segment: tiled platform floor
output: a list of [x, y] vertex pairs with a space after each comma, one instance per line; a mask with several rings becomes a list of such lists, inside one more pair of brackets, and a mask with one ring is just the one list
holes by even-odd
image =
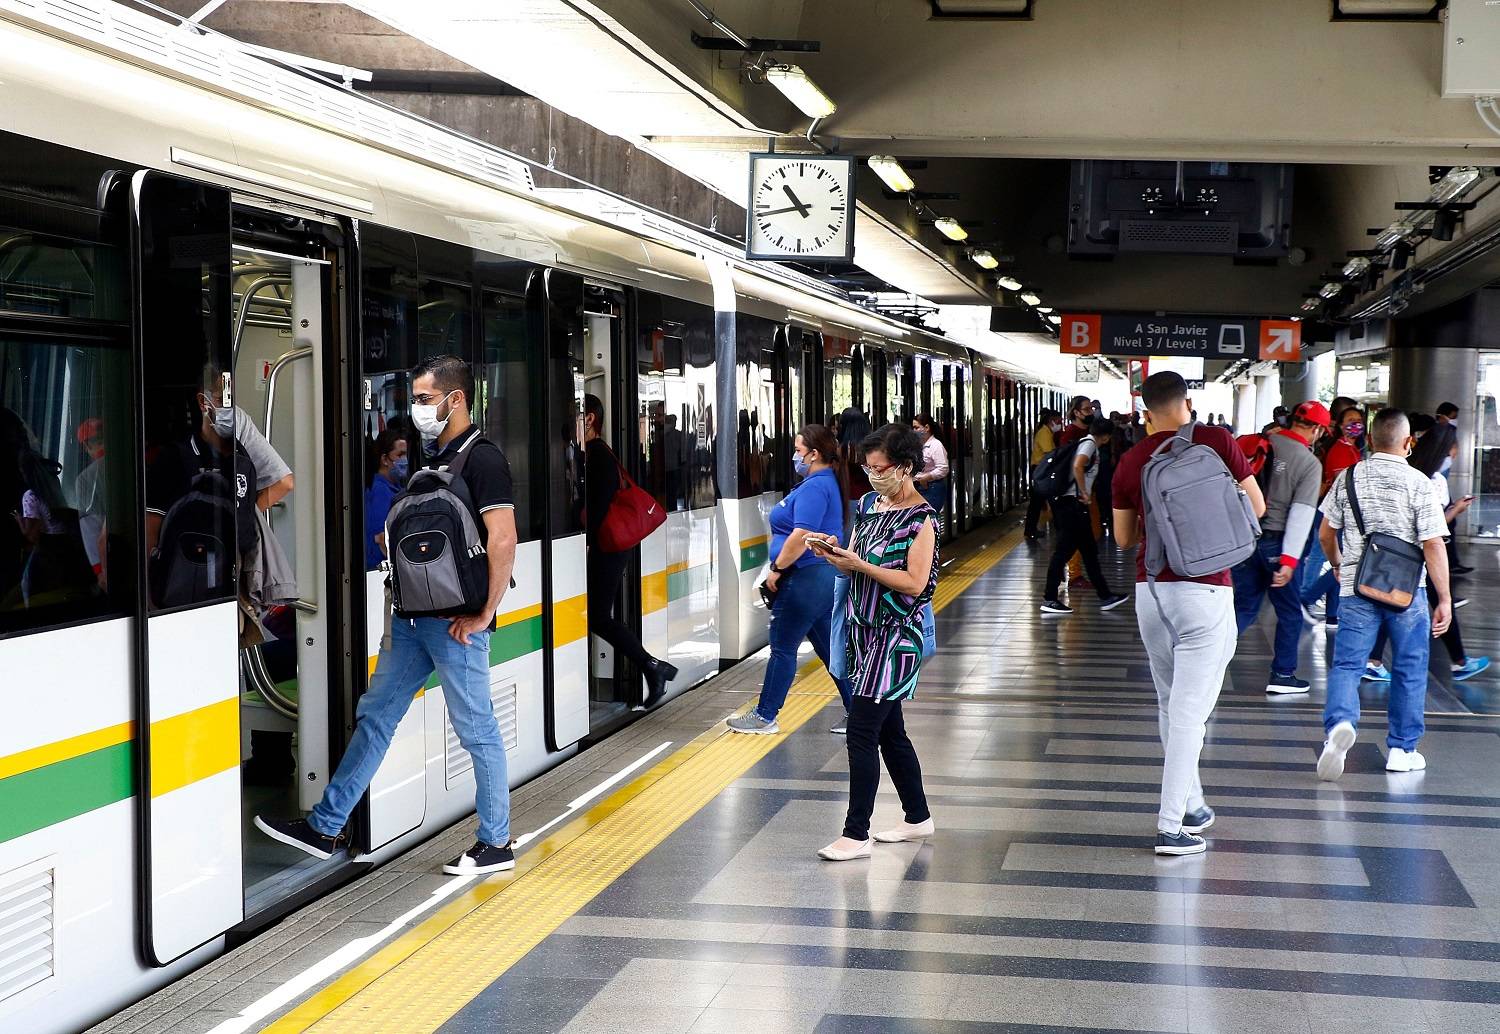
[[[443, 1026], [445, 1032], [656, 1032], [1024, 1034], [1064, 1031], [1500, 1031], [1500, 720], [1468, 712], [1493, 709], [1500, 672], [1454, 692], [1439, 669], [1431, 691], [1426, 773], [1395, 776], [1382, 771], [1383, 715], [1375, 695], [1344, 780], [1333, 786], [1315, 780], [1322, 674], [1330, 648], [1319, 631], [1304, 640], [1304, 675], [1317, 683], [1310, 699], [1266, 698], [1267, 625], [1251, 630], [1235, 662], [1205, 750], [1204, 786], [1219, 815], [1206, 857], [1158, 860], [1151, 852], [1159, 764], [1154, 698], [1131, 604], [1105, 615], [1084, 599], [1073, 617], [1043, 620], [1036, 610], [1042, 554], [1020, 546], [939, 616], [940, 649], [908, 714], [940, 832], [930, 843], [879, 847], [870, 862], [820, 863], [814, 850], [839, 834], [845, 799], [844, 742], [826, 731], [835, 709], [800, 729]], [[1462, 612], [1470, 640], [1500, 650], [1495, 550], [1470, 547], [1486, 576], [1471, 579], [1473, 603]], [[881, 794], [876, 825], [900, 818], [893, 794]], [[1124, 556], [1107, 561], [1128, 585]]]

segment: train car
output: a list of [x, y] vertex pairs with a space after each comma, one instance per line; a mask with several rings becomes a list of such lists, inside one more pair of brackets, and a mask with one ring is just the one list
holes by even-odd
[[[1008, 508], [1023, 496], [1026, 428], [1048, 387], [931, 333], [866, 311], [805, 277], [741, 262], [720, 243], [667, 227], [631, 230], [533, 189], [525, 164], [479, 143], [104, 0], [56, 5], [0, 0], [0, 502], [0, 659], [13, 707], [0, 732], [0, 1030], [76, 1030], [188, 972], [227, 944], [444, 828], [473, 810], [472, 765], [448, 722], [441, 684], [422, 686], [350, 828], [355, 850], [320, 863], [265, 839], [249, 823], [254, 813], [299, 814], [317, 800], [349, 737], [385, 619], [382, 580], [366, 519], [379, 442], [423, 448], [410, 429], [408, 372], [422, 357], [456, 353], [473, 365], [476, 421], [507, 454], [514, 477], [519, 541], [515, 572], [491, 638], [491, 687], [514, 783], [530, 778], [633, 720], [641, 675], [590, 638], [582, 506], [580, 401], [600, 397], [615, 452], [670, 516], [640, 550], [622, 604], [649, 650], [678, 666], [677, 694], [765, 645], [767, 617], [752, 588], [766, 565], [767, 514], [789, 485], [796, 427], [858, 407], [878, 422], [934, 412], [955, 458], [949, 535]], [[251, 547], [223, 512], [186, 525], [194, 481], [180, 477], [183, 451], [206, 448], [205, 412], [237, 410], [235, 437], [258, 429], [291, 472], [270, 484], [261, 529], [283, 552], [295, 590], [256, 597], [244, 580], [180, 579], [175, 559]]]

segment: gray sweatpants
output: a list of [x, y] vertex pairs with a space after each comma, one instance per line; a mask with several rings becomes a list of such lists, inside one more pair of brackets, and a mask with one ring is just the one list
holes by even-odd
[[[1184, 812], [1202, 807], [1204, 800], [1198, 767], [1208, 720], [1219, 697], [1228, 663], [1234, 654], [1237, 636], [1232, 587], [1187, 582], [1158, 582], [1156, 589], [1160, 610], [1146, 583], [1137, 583], [1136, 613], [1158, 697], [1160, 735], [1165, 755], [1158, 829], [1173, 834], [1180, 833]], [[1162, 617], [1163, 612], [1176, 630], [1180, 642], [1175, 648]]]

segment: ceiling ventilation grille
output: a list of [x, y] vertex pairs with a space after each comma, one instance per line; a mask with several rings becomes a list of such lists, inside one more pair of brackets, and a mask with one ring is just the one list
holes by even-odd
[[54, 869], [29, 866], [0, 876], [0, 1002], [51, 977], [55, 970]]
[[1120, 251], [1151, 251], [1227, 254], [1236, 251], [1238, 234], [1237, 225], [1232, 222], [1168, 220], [1125, 220], [1120, 223], [1119, 247]]
[[139, 62], [160, 66], [176, 73], [367, 142], [389, 147], [468, 177], [530, 194], [534, 183], [527, 163], [485, 144], [239, 50], [232, 41], [217, 35], [196, 33], [107, 0], [0, 0], [0, 14], [7, 12], [108, 48]]

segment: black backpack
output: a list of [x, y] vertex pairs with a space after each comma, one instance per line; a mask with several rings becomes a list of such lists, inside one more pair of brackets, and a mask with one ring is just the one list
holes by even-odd
[[1073, 462], [1079, 445], [1084, 438], [1080, 437], [1066, 445], [1056, 448], [1045, 456], [1038, 465], [1032, 476], [1032, 488], [1040, 497], [1051, 500], [1061, 497], [1073, 482]]
[[[183, 463], [194, 470], [185, 493], [171, 504], [163, 518], [155, 550], [150, 559], [150, 581], [153, 597], [159, 607], [184, 606], [235, 594], [237, 553], [251, 549], [259, 533], [254, 513], [255, 470], [243, 448], [236, 445], [234, 462], [238, 468], [232, 477], [216, 464], [220, 461], [195, 446], [182, 448]], [[238, 547], [228, 538], [236, 532]]]
[[386, 521], [386, 541], [390, 564], [392, 608], [401, 617], [474, 615], [483, 609], [488, 599], [488, 559], [477, 512], [461, 473], [468, 458], [477, 447], [496, 447], [477, 433], [466, 443], [446, 469], [421, 468], [413, 474], [405, 489], [393, 502]]

